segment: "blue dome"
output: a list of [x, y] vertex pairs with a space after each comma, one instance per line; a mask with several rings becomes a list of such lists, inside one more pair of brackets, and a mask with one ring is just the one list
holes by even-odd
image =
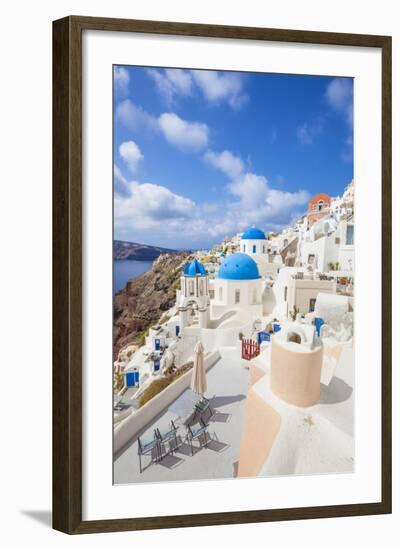
[[218, 278], [226, 280], [252, 280], [260, 278], [258, 267], [256, 263], [249, 255], [241, 253], [235, 253], [227, 257], [221, 265], [218, 274]]
[[204, 266], [196, 259], [195, 259], [185, 265], [184, 268], [183, 272], [184, 276], [193, 277], [199, 275], [206, 275], [206, 271]]
[[247, 239], [267, 240], [266, 239], [265, 233], [261, 230], [257, 228], [253, 227], [250, 228], [244, 231], [241, 238], [242, 240]]

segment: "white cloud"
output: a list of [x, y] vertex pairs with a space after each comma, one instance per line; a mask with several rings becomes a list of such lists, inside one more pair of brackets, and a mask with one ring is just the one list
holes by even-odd
[[129, 84], [130, 78], [129, 73], [127, 69], [123, 67], [114, 67], [114, 77], [115, 91], [119, 94], [125, 96], [129, 93]]
[[207, 147], [209, 130], [207, 125], [199, 122], [190, 122], [180, 118], [179, 116], [174, 113], [163, 113], [158, 120], [159, 126], [164, 136], [169, 143], [184, 151], [199, 151], [203, 150]]
[[248, 99], [247, 95], [243, 90], [243, 76], [237, 73], [210, 71], [212, 70], [192, 70], [191, 73], [196, 83], [199, 87], [207, 100], [212, 103], [219, 103], [226, 100], [230, 106], [236, 110], [244, 106]]
[[157, 118], [143, 110], [142, 107], [138, 106], [128, 99], [126, 99], [118, 104], [116, 110], [116, 117], [125, 127], [134, 132], [158, 132], [158, 123]]
[[238, 177], [244, 170], [244, 164], [242, 160], [238, 157], [228, 150], [225, 150], [221, 153], [216, 153], [212, 151], [207, 151], [204, 156], [205, 161], [214, 167], [220, 170], [229, 177], [232, 178]]
[[132, 173], [135, 173], [139, 163], [144, 157], [138, 146], [135, 142], [131, 141], [127, 141], [120, 144], [119, 151], [120, 156], [124, 161]]
[[228, 185], [228, 189], [231, 194], [239, 198], [239, 203], [230, 203], [238, 220], [242, 221], [242, 225], [259, 224], [264, 228], [276, 224], [284, 224], [289, 223], [293, 210], [305, 205], [309, 198], [309, 193], [305, 191], [301, 190], [294, 192], [287, 192], [277, 189], [271, 188], [266, 178], [263, 176], [248, 172]]
[[331, 80], [326, 90], [325, 96], [328, 103], [333, 109], [344, 114], [347, 123], [351, 128], [353, 125], [353, 81], [349, 78], [336, 78]]
[[116, 195], [114, 201], [115, 223], [118, 230], [123, 231], [138, 230], [142, 231], [148, 229], [163, 226], [163, 228], [176, 228], [177, 232], [182, 231], [182, 221], [191, 216], [195, 205], [192, 200], [174, 193], [166, 187], [151, 183], [145, 183], [141, 184], [133, 181], [126, 183], [127, 191], [126, 196]]
[[266, 229], [278, 229], [290, 223], [296, 213], [304, 208], [311, 195], [307, 191], [301, 190], [294, 192], [288, 192], [272, 188], [265, 177], [245, 170], [244, 161], [227, 150], [219, 154], [210, 151], [206, 153], [204, 157], [212, 166], [226, 174], [230, 178], [227, 185], [228, 197], [226, 202], [217, 209], [217, 215], [208, 221], [206, 231], [212, 235], [231, 235], [246, 227], [254, 224]]
[[316, 137], [320, 135], [323, 131], [324, 126], [324, 122], [323, 118], [319, 117], [309, 123], [305, 123], [297, 128], [297, 137], [299, 142], [304, 145], [309, 145], [313, 143]]
[[117, 164], [114, 164], [114, 190], [116, 194], [116, 195], [125, 196], [128, 194], [127, 183], [128, 183]]
[[297, 128], [297, 136], [300, 143], [305, 145], [306, 144], [310, 144], [314, 141], [313, 140], [312, 136], [307, 124], [305, 122], [303, 125]]
[[160, 94], [163, 96], [169, 106], [172, 105], [176, 96], [191, 96], [196, 85], [206, 100], [211, 103], [218, 104], [226, 102], [235, 110], [242, 108], [248, 100], [248, 96], [244, 90], [244, 76], [238, 73], [207, 70], [199, 70], [167, 69], [162, 70], [150, 69], [147, 72], [154, 81]]
[[152, 242], [169, 247], [201, 247], [207, 243], [220, 242], [225, 236], [230, 236], [252, 225], [256, 225], [265, 230], [280, 230], [294, 220], [305, 208], [310, 196], [308, 192], [300, 190], [293, 193], [271, 188], [265, 176], [247, 172], [228, 182], [226, 198], [220, 202], [195, 204], [191, 199], [174, 193], [166, 187], [150, 183], [124, 182], [125, 195], [115, 195], [115, 224], [117, 233], [131, 240]]
[[341, 157], [344, 162], [347, 163], [351, 163], [353, 159], [353, 136], [349, 135], [346, 139], [344, 143], [344, 147], [341, 153]]
[[173, 112], [161, 114], [158, 118], [147, 112], [135, 104], [131, 100], [127, 99], [118, 104], [116, 111], [116, 117], [123, 125], [134, 133], [143, 135], [144, 133], [153, 134], [161, 132], [163, 136], [169, 143], [185, 152], [191, 152], [202, 151], [208, 147], [209, 128], [205, 123], [186, 121]]
[[154, 69], [148, 69], [148, 74], [155, 82], [159, 92], [170, 107], [173, 103], [175, 95], [182, 95], [187, 96], [191, 94], [193, 81], [190, 73], [182, 69], [166, 69], [162, 71]]

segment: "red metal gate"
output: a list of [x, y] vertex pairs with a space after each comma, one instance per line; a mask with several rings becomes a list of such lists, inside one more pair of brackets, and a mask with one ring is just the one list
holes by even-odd
[[260, 351], [260, 344], [252, 339], [242, 339], [242, 358], [248, 360], [249, 360], [259, 355]]

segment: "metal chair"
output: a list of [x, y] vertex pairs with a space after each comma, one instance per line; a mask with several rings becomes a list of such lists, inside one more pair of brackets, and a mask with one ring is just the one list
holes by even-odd
[[[160, 457], [162, 457], [162, 446], [166, 447], [164, 448], [170, 447], [170, 451], [172, 453], [177, 449], [179, 445], [177, 435], [178, 427], [175, 425], [173, 420], [171, 420], [170, 427], [167, 431], [160, 431], [160, 429], [156, 427], [155, 433], [157, 440], [158, 438], [160, 453]], [[166, 456], [169, 452], [167, 451], [164, 456]]]
[[[200, 420], [193, 422], [195, 423], [187, 425], [187, 435], [191, 448], [191, 453], [193, 457], [193, 439], [197, 439], [201, 448], [208, 445], [207, 440], [207, 426], [200, 417]], [[201, 442], [202, 436], [203, 436], [204, 443]]]
[[145, 442], [142, 442], [139, 436], [137, 440], [138, 444], [138, 454], [139, 460], [140, 474], [143, 471], [141, 457], [150, 454], [151, 458], [151, 463], [157, 462], [160, 458], [160, 454], [159, 441], [155, 432], [154, 438]]
[[181, 420], [181, 424], [187, 428], [188, 428], [188, 425], [193, 423], [197, 420], [199, 413], [199, 412], [194, 406], [194, 409]]

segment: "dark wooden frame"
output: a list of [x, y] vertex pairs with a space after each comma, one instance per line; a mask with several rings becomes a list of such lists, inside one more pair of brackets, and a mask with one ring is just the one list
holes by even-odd
[[[71, 16], [53, 22], [53, 300], [53, 528], [71, 534], [260, 522], [391, 513], [391, 318], [391, 37], [275, 29], [99, 18]], [[81, 285], [82, 249], [81, 236], [82, 224], [81, 201], [81, 76], [82, 30], [98, 30], [271, 41], [380, 48], [382, 53], [382, 321], [382, 492], [381, 502], [358, 504], [186, 515], [88, 521], [82, 521], [81, 507], [82, 485], [82, 403], [81, 372], [82, 332]]]

